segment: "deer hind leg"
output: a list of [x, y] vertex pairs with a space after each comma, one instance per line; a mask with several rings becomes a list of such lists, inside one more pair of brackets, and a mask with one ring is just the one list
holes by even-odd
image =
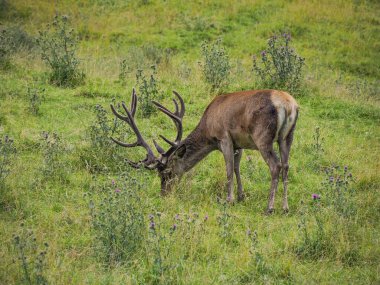
[[220, 148], [223, 154], [225, 160], [227, 175], [227, 186], [228, 192], [227, 201], [232, 203], [234, 199], [233, 196], [233, 180], [234, 160], [234, 153], [232, 140], [229, 138], [225, 138], [227, 139], [222, 140], [220, 144]]
[[290, 150], [293, 139], [294, 126], [290, 131], [288, 135], [285, 139], [280, 139], [279, 142], [279, 146], [281, 158], [282, 170], [282, 178], [284, 191], [283, 198], [283, 208], [284, 212], [288, 212], [289, 211], [287, 195], [288, 180], [289, 160]]
[[245, 197], [245, 195], [243, 191], [240, 174], [240, 161], [242, 156], [243, 150], [241, 149], [237, 150], [235, 150], [234, 157], [234, 170], [237, 182], [238, 197], [238, 201], [243, 201]]
[[268, 148], [259, 149], [261, 154], [268, 165], [270, 169], [271, 175], [271, 186], [268, 205], [267, 212], [269, 214], [270, 214], [274, 211], [274, 207], [275, 195], [277, 191], [278, 185], [279, 176], [281, 169], [281, 164], [274, 150], [272, 145]]

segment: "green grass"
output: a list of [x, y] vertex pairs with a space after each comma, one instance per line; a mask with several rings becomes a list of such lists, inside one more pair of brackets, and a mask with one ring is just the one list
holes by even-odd
[[[150, 284], [378, 284], [380, 279], [379, 211], [380, 205], [380, 148], [379, 37], [380, 5], [375, 1], [210, 1], [206, 3], [189, 1], [118, 1], [59, 1], [56, 8], [45, 1], [15, 1], [0, 1], [0, 20], [3, 26], [18, 25], [32, 37], [53, 19], [55, 9], [70, 16], [73, 28], [80, 34], [79, 56], [86, 79], [84, 85], [69, 89], [49, 85], [48, 70], [41, 60], [37, 48], [19, 50], [10, 57], [11, 65], [0, 70], [0, 138], [7, 134], [13, 138], [18, 151], [0, 194], [0, 284], [23, 284], [22, 268], [12, 241], [12, 235], [19, 232], [21, 223], [35, 232], [37, 246], [41, 247], [45, 241], [49, 244], [44, 275], [51, 284]], [[113, 98], [129, 102], [132, 89], [136, 84], [136, 49], [145, 44], [173, 51], [169, 62], [158, 64], [157, 75], [164, 104], [170, 106], [171, 90], [177, 90], [185, 99], [184, 135], [188, 134], [197, 124], [204, 110], [215, 95], [203, 80], [201, 66], [201, 42], [221, 37], [231, 58], [232, 74], [226, 92], [256, 88], [260, 85], [252, 72], [252, 56], [265, 49], [268, 37], [281, 32], [291, 32], [296, 51], [307, 59], [303, 90], [295, 96], [301, 107], [290, 158], [289, 204], [290, 213], [284, 216], [279, 210], [272, 216], [265, 215], [270, 179], [268, 168], [258, 152], [245, 151], [241, 165], [243, 184], [247, 197], [245, 201], [227, 207], [229, 239], [221, 236], [222, 227], [218, 218], [224, 211], [219, 199], [225, 200], [225, 166], [221, 152], [212, 153], [185, 176], [167, 197], [160, 197], [160, 182], [155, 173], [135, 170], [121, 164], [122, 156], [138, 160], [145, 153], [141, 150], [117, 149], [113, 154], [119, 161], [89, 150], [91, 146], [87, 131], [95, 119], [94, 106], [99, 103], [108, 110]], [[133, 177], [143, 186], [138, 192], [146, 225], [142, 246], [125, 264], [106, 265], [98, 252], [97, 233], [93, 230], [88, 192], [96, 204], [105, 193], [101, 186], [120, 176], [123, 171], [128, 174], [127, 184], [134, 189]], [[351, 218], [344, 218], [327, 205], [326, 191], [321, 184], [326, 177], [323, 169], [333, 164], [348, 167], [354, 178], [352, 185], [355, 193], [349, 198], [357, 211]], [[64, 166], [55, 176], [42, 179], [44, 148], [40, 135], [42, 131], [57, 132], [62, 139], [64, 151], [60, 152], [59, 160]], [[304, 244], [299, 226], [304, 216], [308, 234], [315, 235], [317, 226], [311, 203], [312, 193], [322, 194], [320, 215], [323, 222], [324, 236], [314, 241], [321, 246], [316, 255], [299, 254], [297, 250]], [[154, 241], [149, 230], [149, 213], [162, 212], [160, 234], [167, 236], [160, 249], [171, 253], [162, 261], [169, 267], [160, 276], [154, 275]], [[137, 118], [137, 124], [149, 142], [160, 134], [170, 137], [175, 136], [175, 129], [171, 121], [161, 114], [154, 114], [149, 119]], [[46, 88], [39, 115], [30, 114], [27, 87]], [[199, 214], [192, 229], [186, 220], [179, 222], [177, 231], [169, 238], [169, 231], [178, 212], [181, 216]], [[123, 83], [119, 81], [119, 63], [127, 57], [132, 70]], [[84, 159], [95, 156], [110, 171], [98, 171], [86, 166]], [[323, 151], [317, 154], [313, 147], [316, 126], [320, 128]], [[257, 230], [258, 239], [254, 249], [247, 235], [247, 229]], [[275, 208], [281, 209], [282, 189], [280, 185]], [[258, 264], [255, 253], [262, 257], [262, 263]], [[149, 67], [150, 62], [143, 56], [142, 61]]]

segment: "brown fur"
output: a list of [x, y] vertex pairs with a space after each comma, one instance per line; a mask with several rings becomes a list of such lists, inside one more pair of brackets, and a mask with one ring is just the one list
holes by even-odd
[[[170, 188], [169, 180], [176, 176], [180, 176], [191, 168], [213, 150], [219, 150], [223, 153], [226, 163], [227, 172], [228, 200], [233, 201], [233, 171], [237, 177], [238, 187], [238, 199], [242, 200], [244, 196], [240, 179], [239, 166], [242, 149], [250, 149], [259, 150], [271, 169], [272, 183], [268, 208], [269, 213], [274, 210], [274, 197], [277, 187], [280, 172], [283, 168], [284, 192], [284, 200], [283, 207], [286, 212], [288, 208], [286, 196], [287, 174], [289, 153], [298, 112], [298, 106], [295, 100], [288, 93], [275, 90], [254, 90], [252, 91], [245, 91], [222, 95], [215, 98], [206, 109], [198, 125], [173, 153], [168, 158], [166, 169], [166, 177], [161, 176], [166, 182], [162, 184]], [[273, 143], [277, 140], [280, 146], [281, 164], [273, 149]], [[169, 190], [164, 187], [163, 192], [165, 193]]]

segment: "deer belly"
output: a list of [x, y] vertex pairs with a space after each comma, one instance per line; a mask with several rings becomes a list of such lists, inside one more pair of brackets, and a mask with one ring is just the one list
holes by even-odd
[[232, 139], [234, 144], [234, 148], [237, 149], [252, 149], [256, 150], [258, 149], [252, 138], [250, 134], [243, 132], [244, 133], [240, 132], [241, 133], [230, 133]]

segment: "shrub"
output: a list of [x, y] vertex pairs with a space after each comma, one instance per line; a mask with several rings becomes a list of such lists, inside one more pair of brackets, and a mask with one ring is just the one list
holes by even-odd
[[5, 184], [5, 180], [8, 175], [9, 175], [12, 163], [13, 163], [16, 150], [13, 140], [11, 139], [6, 135], [4, 136], [5, 137], [0, 139], [0, 190], [4, 188]]
[[78, 42], [73, 29], [69, 28], [69, 21], [67, 16], [55, 16], [53, 22], [47, 26], [47, 29], [43, 31], [39, 31], [39, 35], [37, 42], [41, 50], [41, 56], [43, 61], [51, 68], [50, 79], [51, 83], [59, 86], [68, 87], [76, 86], [83, 83], [85, 75], [79, 68], [79, 60], [76, 54], [78, 47]]
[[230, 74], [231, 67], [230, 64], [229, 57], [222, 45], [221, 39], [218, 39], [210, 45], [204, 42], [201, 47], [201, 51], [203, 56], [203, 60], [202, 69], [203, 75], [207, 83], [211, 85], [212, 90], [218, 89], [228, 84], [228, 78]]
[[18, 259], [20, 263], [20, 270], [22, 273], [18, 276], [22, 276], [23, 282], [22, 284], [34, 285], [47, 285], [48, 283], [47, 279], [45, 275], [46, 263], [45, 259], [46, 257], [48, 247], [48, 243], [45, 242], [43, 249], [38, 250], [36, 239], [32, 230], [26, 229], [22, 222], [20, 233], [13, 235], [13, 239], [14, 247]]
[[[97, 196], [101, 196], [101, 203], [96, 203], [92, 198], [90, 201], [90, 206], [92, 225], [95, 235], [95, 243], [96, 251], [101, 259], [109, 265], [115, 265], [121, 263], [130, 263], [133, 259], [133, 255], [137, 253], [143, 243], [145, 234], [145, 227], [142, 209], [142, 202], [138, 196], [139, 186], [136, 181], [132, 181], [129, 177], [120, 177], [120, 179], [114, 180], [104, 186], [101, 191]], [[125, 181], [133, 182], [128, 185]]]
[[298, 91], [300, 87], [302, 79], [302, 69], [304, 65], [304, 58], [298, 55], [294, 49], [290, 46], [291, 38], [289, 34], [284, 33], [282, 36], [274, 35], [269, 39], [267, 49], [261, 52], [261, 63], [255, 55], [253, 58], [253, 70], [261, 81], [262, 88], [283, 89], [287, 91], [294, 92]]
[[152, 72], [150, 73], [149, 80], [142, 69], [137, 70], [136, 77], [137, 84], [139, 92], [140, 108], [142, 117], [148, 117], [152, 114], [156, 112], [157, 110], [151, 101], [160, 99], [160, 96], [156, 77], [157, 73], [156, 66], [152, 64], [151, 69]]

